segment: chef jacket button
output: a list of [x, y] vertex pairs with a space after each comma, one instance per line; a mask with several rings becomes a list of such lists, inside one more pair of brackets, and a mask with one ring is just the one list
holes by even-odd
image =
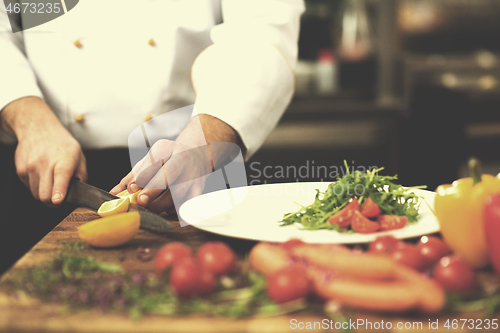
[[147, 114], [144, 118], [145, 123], [146, 122], [152, 119], [153, 118], [151, 114]]
[[78, 48], [82, 48], [83, 46], [79, 39], [78, 39], [74, 41], [74, 46]]
[[84, 115], [82, 114], [76, 114], [74, 118], [76, 122], [81, 123], [83, 123], [85, 119]]
[[149, 38], [148, 44], [151, 46], [155, 46], [156, 44], [153, 38], [151, 38], [150, 40]]

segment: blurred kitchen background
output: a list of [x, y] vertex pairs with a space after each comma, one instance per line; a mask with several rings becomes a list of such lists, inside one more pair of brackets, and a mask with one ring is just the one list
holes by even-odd
[[[247, 178], [252, 184], [282, 182], [332, 180], [313, 172], [319, 166], [342, 166], [344, 160], [356, 167], [385, 166], [384, 174], [398, 174], [400, 182], [405, 185], [428, 185], [432, 191], [438, 185], [467, 175], [466, 162], [468, 157], [474, 155], [482, 160], [485, 172], [497, 174], [500, 170], [500, 0], [306, 0], [307, 11], [302, 17], [299, 47], [299, 61], [296, 71], [296, 94], [280, 123], [261, 149], [247, 164]], [[297, 170], [303, 166], [301, 177], [293, 174], [292, 166]]]

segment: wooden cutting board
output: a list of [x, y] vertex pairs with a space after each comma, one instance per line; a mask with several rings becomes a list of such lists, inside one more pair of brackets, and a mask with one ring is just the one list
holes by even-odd
[[[134, 333], [143, 332], [268, 332], [325, 331], [325, 328], [336, 324], [319, 315], [303, 314], [291, 314], [285, 316], [266, 318], [232, 319], [196, 316], [172, 317], [153, 315], [145, 316], [139, 320], [132, 320], [127, 315], [104, 313], [98, 309], [86, 310], [69, 310], [63, 305], [44, 302], [30, 297], [23, 292], [12, 292], [6, 282], [15, 271], [45, 262], [62, 249], [62, 243], [79, 240], [76, 229], [84, 223], [99, 217], [94, 213], [81, 207], [67, 217], [16, 263], [0, 280], [0, 332], [129, 332]], [[118, 263], [127, 271], [153, 271], [153, 261], [143, 262], [137, 259], [137, 249], [140, 245], [150, 248], [152, 253], [169, 241], [180, 241], [190, 245], [195, 251], [203, 242], [218, 240], [224, 241], [233, 248], [242, 260], [254, 244], [254, 242], [228, 238], [207, 233], [190, 226], [180, 228], [178, 222], [173, 221], [176, 227], [173, 231], [161, 236], [142, 231], [128, 244], [118, 249], [100, 250], [95, 249], [90, 252], [98, 261]], [[447, 319], [479, 319], [483, 313], [462, 313], [458, 315], [443, 314], [436, 316], [409, 315], [404, 317], [358, 312], [350, 320], [362, 320], [387, 328], [389, 321], [393, 329], [376, 329], [377, 332], [397, 330], [398, 325], [412, 326], [407, 332], [424, 332], [428, 330], [429, 323], [438, 320], [440, 329], [431, 331], [464, 332], [468, 329], [449, 330], [443, 327]], [[358, 331], [373, 331], [368, 324], [358, 326]], [[307, 328], [308, 322], [312, 329], [298, 329], [302, 325]]]

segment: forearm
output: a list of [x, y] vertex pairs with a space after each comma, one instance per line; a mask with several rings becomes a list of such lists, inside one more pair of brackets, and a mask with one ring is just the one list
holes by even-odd
[[[216, 166], [226, 159], [227, 155], [231, 149], [220, 149], [223, 145], [211, 144], [214, 143], [231, 143], [240, 146], [243, 151], [244, 149], [238, 134], [234, 129], [223, 121], [210, 115], [204, 114], [199, 114], [191, 119], [191, 120], [183, 131], [179, 136], [176, 141], [187, 146], [198, 146], [208, 144], [208, 147], [212, 164]], [[199, 125], [201, 125], [202, 131], [204, 133], [200, 133]]]
[[10, 134], [15, 136], [20, 141], [30, 133], [58, 129], [64, 130], [63, 126], [48, 105], [41, 99], [37, 97], [30, 96], [18, 99], [8, 104], [0, 113], [0, 121], [2, 128]]

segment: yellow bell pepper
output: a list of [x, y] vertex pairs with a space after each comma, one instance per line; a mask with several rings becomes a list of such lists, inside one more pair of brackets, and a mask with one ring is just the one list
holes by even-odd
[[491, 175], [481, 175], [479, 165], [477, 160], [472, 160], [468, 163], [471, 170], [472, 177], [460, 179], [455, 181], [451, 184], [442, 185], [437, 188], [434, 206], [436, 215], [441, 229], [441, 233], [445, 241], [452, 250], [469, 264], [473, 267], [480, 268], [486, 266], [489, 262], [487, 246], [483, 226], [483, 214], [486, 198], [491, 194], [496, 193], [500, 193], [500, 180]]

